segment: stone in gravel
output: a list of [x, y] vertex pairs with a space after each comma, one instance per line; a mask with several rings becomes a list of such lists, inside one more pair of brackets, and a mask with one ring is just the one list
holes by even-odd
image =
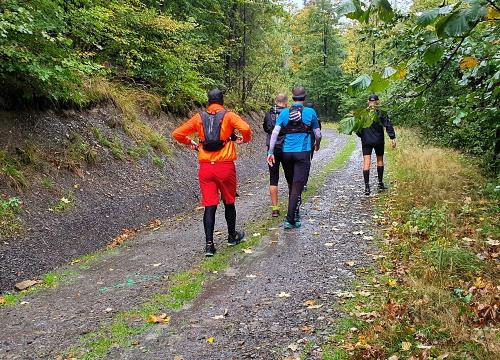
[[39, 280], [25, 280], [16, 284], [15, 283], [15, 288], [20, 291], [25, 290], [37, 284], [41, 283], [41, 281]]

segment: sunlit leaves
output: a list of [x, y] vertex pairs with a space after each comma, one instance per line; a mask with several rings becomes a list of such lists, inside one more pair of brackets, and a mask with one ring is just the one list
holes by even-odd
[[380, 20], [387, 22], [391, 20], [394, 16], [394, 12], [388, 0], [373, 0], [370, 6], [371, 12], [377, 14]]
[[386, 22], [391, 21], [394, 16], [394, 12], [391, 5], [388, 0], [373, 0], [364, 10], [359, 0], [346, 0], [337, 7], [337, 14], [341, 16], [344, 15], [349, 18], [357, 20], [364, 23], [368, 23], [369, 20], [372, 15], [376, 15], [379, 20]]
[[477, 58], [473, 56], [467, 56], [463, 58], [462, 58], [459, 63], [460, 69], [464, 70], [467, 69], [471, 69], [477, 66], [478, 62]]
[[436, 21], [440, 15], [444, 15], [448, 14], [453, 10], [453, 6], [450, 5], [446, 6], [432, 9], [421, 14], [417, 19], [417, 23], [419, 26], [424, 27], [430, 25]]
[[385, 91], [390, 85], [390, 80], [386, 78], [382, 77], [384, 76], [378, 73], [374, 73], [372, 76], [372, 81], [369, 87], [368, 86], [368, 91], [372, 92], [373, 93], [379, 93]]
[[388, 67], [385, 67], [382, 74], [382, 78], [386, 79], [391, 77], [398, 72], [397, 71], [397, 70], [390, 66], [386, 66]]
[[364, 14], [363, 8], [362, 10], [359, 0], [345, 0], [345, 1], [341, 3], [338, 7], [336, 11], [339, 16], [345, 15], [347, 17], [351, 19], [358, 19], [359, 21], [360, 17]]
[[349, 84], [348, 91], [349, 95], [353, 95], [358, 92], [367, 89], [370, 85], [372, 80], [370, 76], [363, 74]]

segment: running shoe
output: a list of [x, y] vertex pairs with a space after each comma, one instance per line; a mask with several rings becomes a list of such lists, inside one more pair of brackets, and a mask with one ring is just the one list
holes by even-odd
[[388, 188], [383, 182], [379, 182], [378, 187], [379, 191], [383, 191], [388, 189]]
[[370, 185], [368, 184], [366, 184], [365, 187], [364, 195], [369, 196], [370, 194]]
[[243, 241], [245, 235], [244, 231], [239, 232], [237, 231], [234, 236], [229, 235], [228, 238], [228, 245], [233, 246], [238, 244], [242, 241]]
[[289, 229], [299, 228], [301, 227], [301, 223], [300, 221], [296, 221], [295, 224], [290, 223], [289, 221], [285, 219], [283, 225], [285, 227], [283, 228], [288, 230]]
[[273, 209], [272, 212], [272, 217], [279, 217], [280, 214], [280, 210], [278, 209]]
[[216, 252], [216, 251], [215, 247], [213, 243], [207, 243], [205, 249], [205, 256], [210, 257], [214, 256]]

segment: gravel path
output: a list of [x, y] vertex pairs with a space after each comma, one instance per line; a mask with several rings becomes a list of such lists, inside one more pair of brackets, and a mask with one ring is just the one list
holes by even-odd
[[[109, 359], [149, 359], [182, 357], [188, 359], [280, 358], [296, 348], [298, 352], [308, 339], [320, 342], [326, 334], [321, 331], [339, 315], [331, 309], [336, 300], [335, 291], [348, 289], [354, 276], [354, 269], [372, 258], [365, 256], [371, 243], [362, 235], [353, 233], [363, 228], [367, 236], [370, 228], [360, 222], [370, 222], [370, 200], [360, 196], [359, 145], [347, 166], [335, 172], [317, 194], [304, 207], [304, 226], [300, 229], [284, 233], [282, 229], [273, 229], [271, 238], [266, 238], [249, 254], [236, 257], [229, 268], [208, 286], [201, 296], [186, 308], [173, 314], [172, 323], [166, 327], [154, 327], [154, 331], [136, 339], [140, 345], [133, 348], [112, 350]], [[141, 304], [165, 284], [164, 276], [189, 269], [200, 261], [203, 244], [201, 212], [195, 212], [182, 218], [171, 218], [161, 229], [140, 234], [118, 250], [99, 259], [87, 269], [82, 269], [76, 264], [65, 268], [77, 272], [58, 287], [27, 296], [24, 305], [0, 308], [0, 359], [39, 359], [54, 358], [68, 349], [80, 335], [93, 331], [110, 321], [116, 312]], [[241, 185], [238, 203], [238, 222], [243, 225], [269, 215], [265, 167], [253, 180]], [[347, 138], [329, 130], [325, 130], [331, 142], [315, 156], [312, 174], [317, 173], [346, 142]], [[219, 210], [216, 228], [224, 231], [223, 212]], [[320, 309], [307, 309], [302, 303], [313, 299]], [[223, 314], [226, 308], [229, 316], [221, 320], [213, 320], [213, 316]], [[207, 343], [207, 337], [215, 337], [214, 344]], [[281, 292], [288, 293], [290, 297], [277, 297]], [[354, 267], [346, 265], [346, 261], [355, 261]], [[225, 240], [221, 235], [216, 241], [223, 244]]]

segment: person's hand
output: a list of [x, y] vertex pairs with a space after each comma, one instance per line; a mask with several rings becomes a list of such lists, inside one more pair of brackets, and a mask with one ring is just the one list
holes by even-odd
[[198, 150], [199, 146], [200, 145], [193, 140], [190, 141], [192, 142], [188, 145], [187, 145], [190, 149], [194, 150]]
[[314, 147], [315, 151], [319, 151], [320, 149], [320, 144], [318, 143], [316, 143]]
[[268, 154], [267, 158], [267, 162], [272, 168], [273, 164], [274, 166], [275, 160], [274, 154]]
[[395, 139], [391, 139], [391, 145], [393, 149], [396, 148], [396, 140]]
[[242, 136], [237, 136], [236, 141], [235, 139], [236, 144], [242, 144], [244, 143], [243, 138]]

